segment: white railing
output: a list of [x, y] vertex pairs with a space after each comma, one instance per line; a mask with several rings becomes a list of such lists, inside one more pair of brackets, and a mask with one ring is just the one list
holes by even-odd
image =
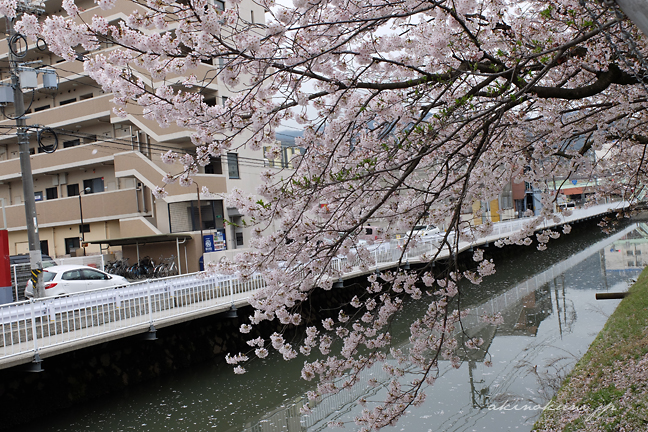
[[[180, 318], [206, 312], [226, 309], [225, 305], [246, 303], [253, 294], [265, 285], [259, 274], [247, 280], [240, 280], [233, 276], [193, 274], [159, 279], [154, 279], [131, 284], [123, 287], [89, 291], [58, 298], [50, 298], [19, 302], [0, 306], [0, 360], [13, 358], [19, 355], [34, 354], [46, 349], [92, 339], [100, 339], [108, 334], [125, 333], [134, 328], [145, 330], [159, 323], [176, 321]], [[335, 259], [332, 264], [333, 268], [343, 273], [372, 271], [382, 265], [394, 264], [402, 257], [402, 245], [392, 242], [372, 245], [370, 262], [362, 262], [357, 258], [351, 262], [345, 257]], [[439, 238], [422, 239], [404, 255], [405, 260], [415, 260], [423, 254], [432, 254], [438, 250]], [[503, 237], [521, 229], [528, 220], [497, 223], [493, 232], [483, 239], [473, 242], [477, 244]], [[609, 206], [596, 206], [589, 209], [578, 210], [568, 218], [563, 218], [557, 225], [607, 212]], [[471, 243], [461, 242], [460, 249], [471, 247]]]
[[264, 285], [259, 275], [243, 282], [231, 276], [192, 274], [161, 279], [150, 280], [121, 287], [82, 292], [64, 297], [24, 301], [0, 306], [0, 360], [26, 353], [35, 353], [45, 349], [90, 339], [134, 328], [146, 328], [167, 321], [174, 321], [180, 317], [211, 309], [223, 309], [223, 305], [232, 305], [245, 299]]

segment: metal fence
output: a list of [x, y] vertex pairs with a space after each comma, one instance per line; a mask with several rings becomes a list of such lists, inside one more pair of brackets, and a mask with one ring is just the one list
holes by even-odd
[[193, 274], [150, 280], [121, 287], [88, 291], [68, 296], [25, 301], [0, 306], [0, 360], [28, 352], [35, 353], [43, 349], [76, 342], [137, 327], [143, 328], [183, 316], [221, 307], [249, 297], [253, 292], [263, 287], [263, 281], [259, 274], [244, 282], [232, 276]]

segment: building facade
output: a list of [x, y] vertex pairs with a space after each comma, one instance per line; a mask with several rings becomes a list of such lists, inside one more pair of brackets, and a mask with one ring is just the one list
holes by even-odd
[[[165, 187], [169, 195], [162, 200], [151, 193], [155, 187], [163, 185], [162, 178], [167, 172], [179, 171], [182, 167], [163, 164], [160, 156], [170, 150], [195, 154], [195, 147], [190, 140], [191, 130], [172, 125], [165, 128], [142, 117], [142, 108], [131, 106], [125, 119], [113, 113], [112, 95], [103, 93], [101, 88], [85, 74], [82, 61], [67, 61], [49, 52], [43, 44], [29, 42], [21, 61], [35, 68], [55, 71], [58, 83], [55, 89], [44, 85], [41, 73], [36, 88], [23, 90], [27, 125], [41, 125], [40, 147], [36, 128], [30, 129], [29, 139], [41, 251], [53, 257], [60, 257], [108, 253], [131, 255], [131, 262], [141, 253], [158, 260], [159, 245], [136, 253], [129, 247], [99, 245], [97, 240], [144, 237], [173, 233], [190, 233], [192, 240], [182, 246], [187, 254], [179, 260], [188, 271], [196, 271], [203, 244], [199, 234], [211, 235], [217, 248], [237, 249], [248, 246], [249, 233], [241, 225], [241, 214], [225, 205], [224, 195], [235, 188], [254, 194], [264, 162], [262, 151], [251, 151], [244, 146], [215, 158], [194, 177], [195, 183], [188, 187], [172, 184]], [[18, 114], [10, 103], [2, 107], [4, 118], [0, 122], [0, 201], [5, 213], [11, 254], [29, 253], [18, 142], [14, 119]], [[112, 23], [124, 18], [136, 7], [131, 1], [118, 1], [115, 8], [105, 12], [91, 0], [77, 1], [83, 19], [88, 23], [94, 15], [103, 15]], [[219, 79], [214, 79], [204, 90], [205, 102], [222, 104], [232, 93]], [[252, 19], [264, 16], [264, 10], [250, 0], [244, 0], [238, 7]], [[222, 65], [217, 60], [201, 63], [198, 69], [188, 72], [198, 76], [212, 75]], [[59, 2], [44, 2], [46, 15], [62, 13]], [[9, 51], [7, 40], [0, 41], [0, 59], [8, 65]], [[0, 67], [0, 78], [5, 85], [11, 83], [10, 69]], [[59, 144], [55, 152], [47, 153], [56, 138]], [[198, 192], [206, 186], [211, 193], [207, 196]], [[228, 7], [227, 3], [217, 2], [217, 7]], [[105, 44], [102, 51], [116, 48]]]

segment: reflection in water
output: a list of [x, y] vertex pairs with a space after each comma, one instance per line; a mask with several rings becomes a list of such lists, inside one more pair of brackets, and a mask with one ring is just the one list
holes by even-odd
[[[485, 283], [481, 288], [491, 290], [490, 298], [480, 302], [478, 298], [461, 300], [472, 304], [469, 315], [462, 320], [463, 332], [457, 335], [459, 343], [456, 354], [465, 362], [457, 372], [447, 365], [441, 370], [442, 377], [428, 393], [428, 400], [421, 409], [415, 409], [399, 424], [399, 428], [416, 430], [471, 430], [478, 425], [493, 430], [515, 429], [529, 430], [535, 417], [540, 411], [531, 410], [511, 413], [505, 409], [516, 404], [532, 406], [546, 404], [575, 362], [582, 354], [618, 302], [595, 305], [594, 294], [583, 290], [609, 289], [610, 280], [616, 288], [626, 283], [627, 276], [639, 274], [640, 266], [614, 267], [623, 270], [623, 274], [609, 275], [604, 256], [601, 262], [600, 253], [613, 241], [626, 244], [627, 240], [637, 236], [634, 225], [603, 241], [586, 248], [530, 277], [502, 290]], [[467, 372], [469, 405], [454, 401], [448, 404], [448, 393], [462, 393], [462, 371]], [[483, 315], [491, 315], [500, 312], [505, 322], [498, 326], [484, 323], [478, 318]], [[474, 337], [485, 340], [481, 350], [472, 350], [465, 348], [464, 342]], [[340, 416], [339, 407], [349, 410], [349, 405], [338, 405], [338, 411], [332, 411], [326, 421], [352, 420], [352, 416]], [[484, 368], [483, 361], [492, 355], [495, 365], [491, 368]], [[582, 276], [592, 274], [602, 276], [598, 280]], [[633, 257], [641, 249], [633, 243]], [[637, 242], [642, 241], [648, 249], [648, 235]], [[361, 409], [352, 402], [355, 414]], [[413, 312], [401, 314], [413, 317]], [[435, 410], [440, 405], [448, 408]], [[556, 319], [548, 322], [552, 314]], [[603, 273], [595, 271], [598, 266]], [[491, 429], [496, 424], [498, 429]]]
[[[463, 431], [482, 430], [529, 430], [539, 411], [514, 411], [504, 409], [514, 404], [543, 404], [550, 399], [561, 380], [585, 351], [619, 301], [595, 302], [594, 291], [620, 291], [626, 289], [629, 277], [637, 277], [643, 266], [643, 257], [648, 254], [648, 226], [640, 223], [604, 240], [600, 233], [573, 234], [556, 248], [547, 252], [534, 252], [524, 258], [500, 264], [496, 275], [486, 279], [480, 287], [465, 287], [462, 304], [469, 305], [470, 313], [462, 322], [466, 333], [456, 335], [461, 340], [476, 337], [484, 339], [483, 350], [460, 349], [455, 353], [464, 361], [459, 369], [454, 369], [445, 361], [440, 366], [440, 375], [422, 407], [413, 409], [397, 426], [403, 430]], [[275, 356], [249, 368], [248, 375], [234, 375], [228, 366], [205, 366], [130, 391], [119, 398], [104, 401], [61, 416], [32, 430], [52, 431], [93, 430], [97, 431], [156, 430], [200, 431], [215, 429], [219, 431], [290, 432], [324, 430], [329, 421], [351, 421], [361, 409], [356, 402], [362, 397], [370, 402], [383, 399], [386, 391], [384, 385], [390, 378], [379, 366], [364, 372], [359, 382], [352, 390], [328, 397], [314, 407], [310, 416], [301, 416], [299, 409], [305, 401], [304, 395], [312, 384], [299, 380], [300, 361], [285, 363]], [[406, 347], [411, 317], [418, 316], [426, 306], [423, 302], [410, 302], [393, 325], [393, 342]], [[482, 322], [480, 316], [498, 312], [504, 317], [504, 323], [496, 326]], [[382, 384], [372, 387], [367, 384], [372, 377]], [[485, 359], [492, 362], [492, 367], [484, 366]]]

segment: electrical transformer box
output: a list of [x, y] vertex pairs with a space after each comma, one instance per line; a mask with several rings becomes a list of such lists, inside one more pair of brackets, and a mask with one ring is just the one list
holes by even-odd
[[47, 89], [54, 89], [58, 88], [58, 78], [55, 71], [44, 71], [43, 74], [43, 87]]
[[38, 87], [37, 74], [36, 70], [32, 69], [24, 69], [19, 71], [20, 85], [21, 89], [32, 89]]
[[0, 85], [0, 103], [4, 104], [9, 103], [13, 103], [14, 101], [13, 89], [10, 85], [6, 85], [2, 84], [4, 85]]

